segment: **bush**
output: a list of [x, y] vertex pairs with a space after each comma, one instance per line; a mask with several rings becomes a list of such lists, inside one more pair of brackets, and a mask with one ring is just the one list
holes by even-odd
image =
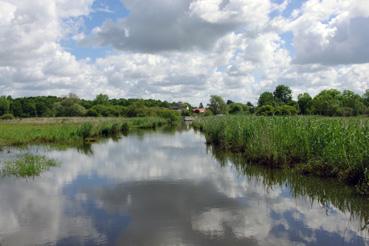
[[273, 116], [275, 112], [275, 108], [273, 106], [269, 105], [264, 105], [266, 106], [261, 106], [257, 108], [256, 113], [256, 115], [265, 116]]
[[278, 106], [275, 111], [275, 115], [282, 115], [286, 116], [293, 115], [297, 115], [298, 111], [296, 107], [288, 105], [280, 105], [282, 106]]
[[12, 114], [5, 114], [1, 116], [0, 119], [3, 120], [11, 120], [15, 118]]
[[100, 116], [98, 112], [97, 113], [96, 109], [92, 108], [87, 111], [86, 116], [95, 117], [96, 117]]

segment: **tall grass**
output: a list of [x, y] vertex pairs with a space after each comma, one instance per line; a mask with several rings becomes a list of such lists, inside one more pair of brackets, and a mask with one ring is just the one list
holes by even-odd
[[122, 133], [127, 133], [129, 129], [140, 128], [154, 128], [168, 124], [174, 124], [172, 121], [164, 118], [152, 117], [143, 117], [141, 118], [86, 118], [88, 119], [81, 118], [80, 122], [75, 119], [72, 121], [65, 120], [61, 121], [56, 121], [51, 118], [49, 123], [43, 119], [42, 122], [32, 121], [26, 121], [0, 122], [0, 146], [46, 143], [61, 143], [66, 144], [93, 140], [102, 137], [116, 135]]
[[313, 117], [266, 117], [244, 116], [226, 116], [224, 117], [206, 117], [197, 119], [194, 123], [194, 127], [202, 130], [205, 134], [207, 142], [231, 151], [244, 153], [245, 158], [251, 161], [275, 167], [297, 167], [302, 173], [330, 177], [336, 177], [348, 183], [355, 185], [361, 190], [366, 191], [369, 186], [369, 120], [365, 118], [353, 118], [349, 119]]

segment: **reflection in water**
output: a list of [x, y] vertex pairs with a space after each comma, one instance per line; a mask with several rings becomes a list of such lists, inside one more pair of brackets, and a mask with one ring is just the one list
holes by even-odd
[[[19, 179], [8, 177], [0, 179], [0, 245], [58, 244], [65, 245], [78, 244], [163, 245], [294, 245], [298, 244], [319, 245], [365, 245], [369, 243], [367, 227], [369, 206], [368, 201], [353, 194], [350, 188], [333, 183], [297, 176], [287, 172], [265, 169], [250, 165], [243, 165], [241, 157], [206, 148], [202, 134], [190, 131], [142, 132], [118, 139], [101, 142], [82, 149], [52, 150], [39, 147], [29, 148], [30, 152], [43, 152], [49, 157], [60, 161], [61, 165], [33, 179]], [[3, 160], [13, 153], [2, 152], [0, 156]]]

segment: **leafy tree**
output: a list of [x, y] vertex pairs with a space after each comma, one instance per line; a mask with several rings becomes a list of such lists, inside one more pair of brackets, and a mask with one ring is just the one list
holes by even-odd
[[235, 103], [231, 100], [227, 100], [226, 104], [229, 105]]
[[342, 105], [342, 95], [340, 91], [334, 89], [330, 89], [328, 90], [324, 90], [319, 93], [313, 100], [313, 112], [316, 114], [330, 116], [339, 115], [339, 109]]
[[228, 106], [229, 110], [227, 111], [231, 114], [238, 114], [243, 112], [244, 110], [244, 108], [242, 104], [238, 103], [233, 103], [229, 105]]
[[262, 106], [269, 105], [273, 106], [275, 103], [274, 97], [272, 93], [270, 92], [263, 92], [260, 96], [258, 102], [258, 106]]
[[1, 96], [0, 99], [0, 115], [8, 114], [10, 109], [10, 102], [7, 97], [3, 96]]
[[298, 95], [298, 104], [300, 111], [301, 114], [306, 115], [311, 113], [312, 107], [312, 102], [313, 100], [311, 96], [307, 93], [303, 93], [303, 94]]
[[202, 101], [199, 105], [199, 108], [202, 108], [200, 109], [204, 108]]
[[109, 99], [108, 95], [104, 94], [100, 94], [98, 95], [97, 95], [94, 101], [94, 104], [98, 105], [99, 104], [107, 104], [109, 103]]
[[367, 89], [362, 98], [363, 98], [364, 102], [367, 107], [369, 107], [369, 89]]
[[286, 104], [292, 100], [292, 93], [291, 89], [287, 86], [283, 85], [278, 85], [273, 93], [275, 101], [279, 103], [283, 103]]
[[357, 94], [349, 90], [344, 90], [342, 94], [342, 103], [343, 107], [350, 108], [352, 109], [352, 114], [350, 115], [357, 115], [362, 114], [364, 113], [366, 109], [364, 100]]
[[227, 111], [227, 106], [222, 97], [216, 95], [212, 95], [210, 99], [210, 104], [208, 106], [211, 111], [215, 114], [225, 114]]
[[10, 109], [14, 116], [18, 117], [22, 117], [23, 115], [23, 109], [22, 104], [20, 100], [16, 100], [12, 101], [12, 102], [10, 106]]

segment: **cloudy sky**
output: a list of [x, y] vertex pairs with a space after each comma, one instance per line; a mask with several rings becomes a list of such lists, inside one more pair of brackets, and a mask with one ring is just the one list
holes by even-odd
[[112, 97], [133, 97], [188, 101], [195, 104], [208, 99], [209, 95], [218, 94], [230, 99], [244, 102], [256, 100], [260, 92], [273, 89], [277, 84], [288, 84], [294, 91], [294, 96], [305, 90], [314, 95], [319, 91], [327, 88], [350, 89], [362, 94], [369, 86], [369, 1], [365, 0], [147, 0], [0, 0], [0, 94], [16, 96], [45, 95], [64, 95], [73, 92], [84, 98], [92, 98], [99, 93], [105, 93]]

